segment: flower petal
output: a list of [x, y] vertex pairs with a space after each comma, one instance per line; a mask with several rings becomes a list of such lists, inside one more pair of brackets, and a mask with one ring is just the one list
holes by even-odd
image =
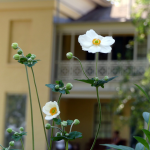
[[51, 120], [55, 117], [51, 115], [46, 115], [45, 120]]
[[81, 46], [86, 47], [90, 47], [92, 44], [92, 39], [87, 36], [84, 34], [85, 35], [80, 35], [78, 39], [78, 43], [79, 42]]
[[98, 34], [92, 29], [91, 29], [87, 31], [86, 34], [89, 38], [93, 39], [98, 38]]
[[45, 108], [45, 105], [42, 109], [42, 110], [46, 115], [50, 115], [49, 110], [48, 112]]
[[110, 46], [100, 46], [101, 48], [100, 52], [103, 53], [110, 53], [112, 49]]
[[102, 52], [101, 51], [101, 47], [100, 46], [96, 46], [94, 45], [90, 47], [88, 51], [90, 53]]
[[107, 36], [103, 38], [101, 42], [101, 45], [104, 46], [109, 46], [113, 44], [114, 44], [115, 40], [110, 36]]

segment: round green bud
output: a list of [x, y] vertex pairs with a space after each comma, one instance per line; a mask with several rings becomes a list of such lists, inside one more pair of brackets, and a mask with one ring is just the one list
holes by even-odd
[[73, 86], [71, 83], [67, 83], [66, 85], [66, 89], [69, 90], [71, 90]]
[[16, 50], [17, 48], [18, 50], [18, 43], [12, 43], [12, 48]]
[[66, 56], [68, 59], [72, 59], [73, 55], [73, 53], [69, 52], [66, 54]]
[[8, 133], [12, 133], [12, 129], [10, 128], [8, 128], [7, 131]]
[[77, 125], [81, 122], [77, 119], [74, 120], [74, 125]]
[[67, 121], [62, 121], [61, 124], [62, 126], [66, 127], [67, 125]]
[[58, 132], [57, 131], [56, 136], [61, 136], [61, 134], [62, 133]]
[[104, 79], [106, 81], [110, 78], [107, 76], [105, 76]]
[[25, 130], [23, 129], [25, 128], [21, 127], [18, 129], [23, 132]]
[[34, 55], [33, 53], [30, 58], [33, 59], [37, 58], [36, 57], [35, 53]]
[[56, 85], [55, 88], [57, 90], [59, 90], [59, 85]]
[[20, 55], [18, 54], [16, 54], [12, 57], [16, 60], [19, 60], [20, 59]]
[[9, 146], [12, 146], [10, 147], [14, 146], [14, 141], [10, 141], [12, 142], [9, 142]]
[[20, 134], [17, 132], [15, 132], [14, 135], [17, 136]]
[[51, 126], [48, 122], [45, 126], [46, 129], [50, 129], [51, 127]]
[[69, 136], [68, 132], [67, 134], [66, 132], [65, 136]]
[[17, 52], [20, 56], [23, 52], [20, 48]]
[[97, 77], [94, 78], [96, 82], [97, 81], [100, 79]]

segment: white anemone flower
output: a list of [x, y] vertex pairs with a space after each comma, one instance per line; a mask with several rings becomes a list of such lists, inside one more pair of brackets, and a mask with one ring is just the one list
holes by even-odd
[[115, 40], [110, 36], [103, 37], [103, 36], [97, 34], [94, 30], [91, 29], [87, 31], [86, 34], [82, 35], [79, 36], [78, 41], [82, 47], [82, 50], [87, 51], [90, 53], [94, 53], [98, 52], [105, 53], [110, 53], [112, 49], [111, 46], [113, 43], [114, 45]]
[[54, 102], [50, 101], [51, 102], [47, 102], [43, 108], [42, 110], [46, 115], [45, 120], [52, 120], [52, 119], [57, 117], [60, 113], [58, 104], [55, 100]]

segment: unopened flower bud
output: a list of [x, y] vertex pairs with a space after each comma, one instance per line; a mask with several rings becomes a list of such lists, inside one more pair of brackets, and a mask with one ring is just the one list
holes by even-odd
[[23, 52], [20, 48], [17, 52], [20, 56]]
[[61, 125], [65, 127], [67, 126], [67, 121], [63, 121], [62, 123], [61, 121]]
[[48, 122], [45, 126], [46, 129], [50, 129], [51, 127], [51, 126]]
[[74, 125], [77, 125], [81, 122], [77, 119], [74, 120]]
[[57, 131], [56, 136], [61, 136], [61, 134], [62, 133], [58, 132]]
[[12, 133], [12, 129], [10, 128], [8, 128], [7, 131], [8, 133]]
[[97, 77], [94, 78], [96, 82], [97, 81], [100, 79]]
[[107, 76], [105, 76], [104, 79], [106, 81], [110, 78]]
[[14, 146], [14, 141], [10, 141], [12, 142], [9, 142], [9, 144], [11, 147]]
[[66, 54], [66, 56], [68, 59], [72, 59], [73, 55], [73, 53], [69, 52]]
[[20, 55], [18, 54], [16, 54], [12, 57], [16, 60], [19, 60], [20, 59]]
[[20, 131], [24, 131], [24, 128], [22, 127], [19, 128]]
[[59, 85], [56, 85], [55, 88], [57, 90], [59, 90]]
[[65, 136], [69, 136], [68, 132], [67, 134], [66, 132]]
[[33, 59], [37, 58], [36, 57], [35, 53], [34, 55], [33, 53], [30, 58]]
[[12, 43], [12, 48], [16, 50], [17, 48], [18, 50], [18, 43]]
[[67, 83], [66, 85], [66, 89], [69, 90], [71, 90], [73, 86], [71, 83]]
[[15, 132], [14, 135], [17, 136], [20, 134], [17, 132]]

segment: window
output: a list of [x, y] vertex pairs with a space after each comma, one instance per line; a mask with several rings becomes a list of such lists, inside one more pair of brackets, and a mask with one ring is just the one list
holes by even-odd
[[118, 54], [120, 53], [121, 58], [119, 59], [124, 60], [133, 60], [133, 48], [131, 49], [127, 49], [126, 47], [129, 42], [129, 41], [133, 41], [133, 35], [113, 35], [113, 37], [115, 40], [115, 42], [112, 47], [112, 60], [118, 60]]
[[[25, 122], [26, 124], [25, 120], [26, 100], [26, 95], [22, 94], [7, 94], [6, 97], [6, 103], [5, 120], [5, 135], [4, 140], [5, 138], [4, 145], [7, 147], [8, 146], [10, 141], [12, 141], [11, 136], [13, 135], [8, 133], [6, 131], [7, 128], [11, 128], [16, 131], [19, 131], [19, 127], [24, 127], [25, 129]], [[21, 145], [20, 141], [16, 142], [15, 143], [15, 147], [13, 148], [20, 149], [21, 149]]]
[[[98, 138], [110, 138], [112, 137], [111, 132], [112, 134], [111, 130], [112, 120], [110, 107], [107, 106], [107, 104], [103, 104], [101, 105], [102, 109], [102, 117], [101, 124], [100, 135], [99, 133]], [[99, 115], [98, 104], [96, 104], [95, 107], [95, 114], [94, 118], [95, 116], [94, 123], [94, 134], [95, 136], [99, 123]]]

